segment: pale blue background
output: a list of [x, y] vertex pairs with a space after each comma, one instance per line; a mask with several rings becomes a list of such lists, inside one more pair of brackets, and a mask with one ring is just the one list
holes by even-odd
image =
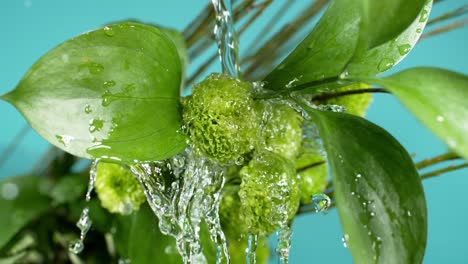
[[[184, 1], [140, 0], [136, 1], [116, 0], [0, 0], [0, 94], [8, 91], [15, 86], [25, 72], [39, 57], [58, 44], [78, 34], [95, 28], [107, 23], [131, 18], [164, 25], [182, 30], [208, 1]], [[428, 203], [429, 219], [429, 239], [424, 263], [468, 263], [468, 202], [466, 195], [468, 184], [467, 169], [429, 180], [424, 183]], [[332, 210], [327, 216], [313, 215], [298, 218], [295, 224], [291, 263], [352, 263], [350, 254], [342, 245], [341, 238], [342, 234], [336, 212]], [[375, 99], [368, 118], [391, 132], [410, 152], [416, 154], [417, 160], [446, 152], [446, 147], [402, 108], [398, 102], [388, 95], [378, 95]], [[397, 71], [409, 67], [427, 65], [442, 67], [468, 74], [468, 54], [467, 49], [468, 27], [425, 40], [397, 67]], [[30, 131], [4, 167], [0, 168], [0, 177], [10, 176], [27, 172], [31, 168], [48, 146], [36, 133]], [[0, 101], [0, 112], [2, 119], [0, 127], [0, 153], [25, 123], [24, 119], [9, 105]], [[432, 15], [440, 14], [463, 4], [468, 4], [468, 0], [447, 0], [437, 5]], [[300, 8], [300, 4], [310, 2], [303, 0], [292, 10], [291, 14], [285, 14], [283, 20]], [[250, 38], [255, 34], [251, 32], [246, 38]], [[212, 71], [219, 71], [217, 67]]]

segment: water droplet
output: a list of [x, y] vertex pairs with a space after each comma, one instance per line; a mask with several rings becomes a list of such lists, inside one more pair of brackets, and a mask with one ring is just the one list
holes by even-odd
[[416, 29], [416, 33], [422, 33], [422, 29], [421, 28], [417, 28], [419, 29]]
[[88, 187], [86, 195], [86, 201], [90, 201], [92, 191], [93, 191], [96, 180], [97, 174], [97, 169], [100, 161], [101, 160], [97, 159], [93, 161], [90, 168], [89, 176], [89, 180]]
[[113, 95], [109, 92], [111, 91], [105, 90], [104, 94], [102, 96], [102, 100], [101, 105], [105, 107], [110, 105], [112, 101], [112, 97]]
[[419, 22], [421, 22], [421, 23], [426, 21], [428, 19], [429, 11], [425, 9], [423, 9], [420, 16]]
[[342, 240], [343, 246], [346, 248], [348, 248], [349, 235], [348, 234], [344, 234], [341, 240]]
[[440, 116], [437, 116], [436, 120], [439, 122], [443, 122], [444, 121], [444, 117], [439, 115]]
[[108, 88], [112, 87], [116, 85], [116, 82], [112, 80], [108, 80], [110, 81], [105, 81], [103, 84], [104, 88]]
[[344, 79], [348, 77], [349, 76], [349, 72], [347, 71], [345, 71], [341, 73], [339, 77], [340, 79]]
[[457, 146], [457, 142], [453, 139], [448, 139], [447, 144], [448, 142], [448, 144], [451, 148], [455, 148]]
[[113, 30], [114, 29], [108, 26], [105, 26], [103, 29], [105, 34], [107, 34], [105, 35], [111, 37], [115, 35], [115, 31]]
[[96, 132], [100, 131], [103, 127], [104, 123], [104, 121], [99, 119], [92, 119], [89, 126], [89, 132], [93, 133]]
[[67, 54], [62, 54], [61, 58], [63, 63], [68, 63], [69, 61], [69, 55]]
[[411, 217], [412, 215], [411, 211], [409, 210], [407, 210], [407, 215]]
[[331, 199], [325, 194], [316, 194], [318, 195], [313, 195], [311, 198], [311, 203], [310, 205], [314, 207], [316, 213], [325, 212], [328, 210], [331, 204]]
[[74, 140], [74, 137], [73, 136], [65, 135], [56, 135], [56, 140], [57, 138], [58, 142], [64, 145], [64, 147], [68, 147], [70, 143]]
[[329, 104], [325, 105], [318, 105], [317, 109], [323, 111], [327, 111], [336, 112], [340, 113], [348, 111], [347, 110], [347, 108], [343, 106], [339, 105]]
[[403, 56], [409, 53], [412, 47], [410, 44], [403, 44], [398, 46], [398, 50], [400, 55]]
[[84, 111], [87, 115], [88, 114], [92, 113], [92, 110], [90, 105], [88, 104], [87, 104], [84, 109]]
[[71, 241], [68, 248], [70, 252], [74, 254], [78, 254], [82, 252], [84, 249], [84, 244], [80, 239], [76, 239], [76, 240]]
[[385, 58], [381, 60], [378, 66], [378, 70], [381, 72], [383, 72], [393, 67], [395, 62], [394, 61], [393, 59]]
[[1, 195], [3, 199], [8, 200], [12, 200], [16, 199], [19, 193], [19, 189], [16, 183], [7, 182], [3, 184], [1, 188]]

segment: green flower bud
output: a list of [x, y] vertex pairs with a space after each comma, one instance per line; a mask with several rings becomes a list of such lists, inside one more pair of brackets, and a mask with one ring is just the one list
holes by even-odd
[[102, 207], [113, 213], [118, 213], [123, 215], [127, 215], [139, 209], [140, 205], [146, 201], [145, 195], [141, 186], [135, 177], [128, 170], [117, 164], [100, 162], [97, 169], [97, 175], [95, 185], [96, 192], [101, 202]]
[[245, 220], [241, 215], [241, 204], [239, 194], [240, 185], [226, 185], [223, 189], [222, 195], [222, 199], [220, 202], [219, 212], [221, 225], [226, 236], [234, 240], [239, 239], [249, 233]]
[[254, 109], [254, 104], [252, 96], [252, 86], [250, 83], [241, 81], [221, 74], [213, 74], [205, 80], [194, 87], [192, 95], [185, 104], [183, 116], [187, 131], [194, 150], [199, 153], [221, 164], [231, 164], [239, 160], [242, 160], [244, 155], [252, 151], [256, 140], [257, 130], [257, 115]]
[[265, 101], [256, 102], [257, 110], [262, 115], [261, 128], [261, 137], [264, 141], [264, 148], [280, 155], [288, 159], [295, 159], [301, 146], [302, 136], [302, 130], [301, 128], [303, 119], [300, 114], [288, 105]]
[[272, 152], [265, 151], [256, 154], [246, 167], [245, 165], [239, 172], [242, 181], [239, 192], [239, 196], [241, 201], [241, 212], [242, 218], [244, 218], [250, 233], [265, 235], [272, 233], [275, 229], [285, 224], [294, 217], [298, 207], [300, 196], [298, 179], [294, 165], [288, 160], [283, 157]]
[[[343, 106], [347, 109], [346, 113], [347, 113], [359, 116], [364, 116], [366, 113], [366, 111], [372, 100], [372, 96], [371, 93], [362, 93], [364, 94], [348, 95], [330, 99], [323, 103], [327, 104], [331, 104]], [[334, 92], [340, 92], [354, 90], [369, 88], [370, 86], [366, 84], [362, 83], [357, 83], [351, 85], [339, 88]]]
[[317, 194], [321, 194], [325, 190], [327, 183], [327, 167], [323, 157], [317, 154], [309, 153], [304, 153], [295, 161], [296, 169], [300, 177], [300, 182], [301, 204], [309, 204], [311, 201], [311, 196]]

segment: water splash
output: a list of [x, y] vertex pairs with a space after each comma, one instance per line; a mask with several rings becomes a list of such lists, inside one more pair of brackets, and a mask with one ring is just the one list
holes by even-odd
[[133, 165], [129, 168], [143, 186], [146, 197], [153, 211], [159, 220], [159, 226], [162, 233], [173, 236], [176, 240], [177, 249], [185, 263], [206, 263], [206, 259], [203, 255], [200, 237], [200, 231], [203, 221], [207, 224], [211, 239], [218, 246], [217, 263], [225, 262], [229, 264], [229, 257], [226, 239], [221, 227], [218, 213], [222, 187], [224, 186], [224, 169], [204, 158], [195, 158], [191, 150], [187, 150], [167, 160]]
[[287, 264], [289, 259], [289, 255], [291, 246], [292, 232], [290, 227], [288, 226], [283, 226], [277, 230], [277, 244], [276, 251], [279, 257], [279, 262], [282, 264]]
[[249, 234], [248, 239], [247, 247], [245, 252], [246, 256], [246, 263], [249, 264], [256, 264], [256, 252], [258, 245], [258, 234]]
[[231, 0], [212, 0], [212, 2], [216, 16], [216, 22], [214, 30], [214, 34], [218, 47], [218, 51], [223, 73], [229, 74], [233, 77], [239, 77], [240, 73], [238, 54], [239, 46], [237, 33], [234, 27], [232, 15], [232, 7]]
[[[80, 217], [76, 224], [76, 225], [80, 230], [80, 235], [79, 239], [74, 240], [69, 243], [69, 251], [74, 254], [80, 254], [84, 249], [84, 241], [88, 232], [92, 225], [92, 221], [89, 216], [89, 208], [85, 207], [82, 212]], [[86, 202], [89, 202], [91, 198], [91, 194], [94, 188], [97, 172], [97, 167], [99, 163], [99, 159], [96, 159], [91, 165], [89, 175], [90, 175], [86, 197]]]

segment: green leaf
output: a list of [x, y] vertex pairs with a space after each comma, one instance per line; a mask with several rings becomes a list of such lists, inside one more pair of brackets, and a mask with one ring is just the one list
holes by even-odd
[[369, 79], [366, 81], [383, 86], [388, 89], [426, 126], [430, 129], [448, 145], [453, 150], [468, 159], [468, 106], [467, 102], [468, 94], [468, 76], [442, 69], [421, 67], [410, 69], [382, 79]]
[[128, 163], [136, 161], [160, 160], [170, 157], [184, 149], [186, 145], [185, 138], [179, 131], [181, 127], [181, 117], [179, 109], [179, 92], [181, 76], [180, 58], [171, 39], [156, 27], [130, 22], [122, 22], [89, 32], [65, 42], [49, 52], [31, 67], [14, 91], [2, 97], [19, 109], [34, 129], [51, 143], [74, 155], [86, 158], [116, 159]]
[[360, 21], [359, 10], [353, 0], [336, 0], [331, 2], [329, 7], [313, 30], [283, 62], [264, 79], [266, 89], [275, 90], [282, 90], [292, 86], [296, 86], [314, 81], [332, 77], [336, 77], [340, 75], [353, 54], [358, 40], [359, 24]]
[[49, 193], [49, 195], [54, 201], [54, 203], [59, 204], [73, 202], [79, 199], [83, 199], [86, 192], [89, 179], [86, 176], [78, 174], [72, 174], [70, 175], [66, 175], [59, 178], [56, 184], [52, 188]]
[[[307, 93], [318, 92], [319, 89], [312, 86], [321, 85], [320, 89], [328, 86], [341, 86], [335, 84], [339, 76], [354, 75], [374, 75], [389, 69], [395, 65], [406, 56], [418, 40], [426, 23], [433, 1], [420, 0], [412, 1], [368, 1], [340, 0], [334, 0], [313, 30], [283, 62], [264, 79], [266, 89], [275, 90], [282, 90], [299, 86], [303, 88], [312, 87]], [[379, 46], [374, 45], [368, 46], [370, 33], [377, 38], [369, 41], [382, 41]], [[403, 15], [394, 21], [395, 12], [404, 9]], [[381, 16], [378, 23], [374, 25], [373, 21], [367, 23], [368, 19], [374, 19]], [[388, 6], [392, 12], [388, 13], [381, 11]], [[389, 30], [379, 31], [384, 24]], [[322, 80], [325, 84], [315, 83]], [[362, 15], [366, 19], [361, 19]]]
[[[148, 204], [144, 204], [137, 213], [130, 216], [119, 216], [116, 222], [116, 232], [114, 236], [117, 251], [122, 257], [131, 259], [131, 264], [141, 264], [152, 263], [155, 259], [160, 263], [175, 264], [182, 263], [182, 259], [177, 250], [174, 237], [164, 235], [159, 231], [158, 220], [151, 210]], [[203, 244], [205, 256], [207, 257], [208, 263], [215, 263], [216, 250], [212, 243], [210, 243], [207, 228], [202, 228], [200, 233]]]
[[416, 18], [423, 8], [425, 2], [431, 1], [423, 0], [413, 0], [409, 1], [405, 0], [360, 0], [359, 3], [361, 8], [362, 16], [360, 35], [362, 41], [363, 49], [372, 48], [382, 44], [395, 38], [403, 32]]
[[182, 79], [181, 86], [182, 88], [184, 84], [183, 81], [185, 80], [186, 70], [189, 60], [186, 43], [185, 44], [185, 39], [182, 33], [176, 30], [169, 28], [160, 27], [159, 29], [165, 33], [173, 42], [177, 50], [180, 60], [180, 64], [182, 68], [181, 81]]
[[[420, 12], [419, 17], [414, 20], [411, 25], [407, 28], [398, 36], [378, 46], [356, 55], [350, 62], [346, 70], [349, 76], [358, 75], [365, 75], [372, 76], [385, 71], [391, 68], [400, 62], [412, 49], [418, 41], [428, 20], [428, 16], [432, 8], [432, 1], [428, 1]], [[381, 1], [373, 1], [377, 3]]]
[[40, 193], [40, 178], [36, 176], [22, 176], [18, 177], [5, 178], [0, 181], [0, 211], [1, 215], [0, 220], [0, 248], [2, 248], [17, 232], [31, 221], [35, 219], [43, 212], [49, 208], [49, 198], [43, 194]]
[[325, 147], [333, 178], [334, 194], [345, 238], [353, 257], [355, 263], [387, 263], [416, 264], [422, 262], [426, 243], [427, 224], [426, 219], [426, 205], [421, 182], [411, 158], [401, 145], [386, 131], [362, 118], [343, 113], [323, 112], [309, 109], [308, 111], [317, 126]]

